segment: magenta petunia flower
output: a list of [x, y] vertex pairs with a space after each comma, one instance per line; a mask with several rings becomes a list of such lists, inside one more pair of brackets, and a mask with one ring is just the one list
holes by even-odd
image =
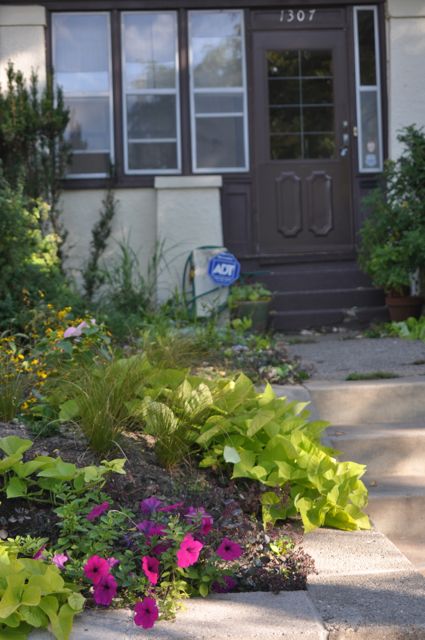
[[240, 545], [232, 541], [227, 538], [223, 538], [223, 539], [216, 552], [218, 556], [225, 560], [231, 561], [237, 559], [242, 555], [243, 551]]
[[162, 504], [162, 501], [154, 496], [150, 496], [152, 497], [143, 500], [140, 504], [140, 509], [144, 514], [149, 515], [156, 511], [158, 507]]
[[42, 545], [36, 552], [33, 556], [34, 561], [35, 560], [39, 560], [44, 558], [45, 554], [46, 545]]
[[187, 534], [180, 545], [179, 549], [177, 552], [177, 566], [181, 568], [185, 568], [190, 566], [196, 563], [199, 557], [200, 552], [204, 545], [200, 542], [194, 539], [191, 534]]
[[206, 535], [211, 531], [213, 524], [213, 519], [210, 515], [206, 514], [203, 518], [202, 516], [200, 532], [202, 535]]
[[92, 521], [99, 517], [100, 516], [109, 509], [110, 505], [108, 501], [106, 501], [96, 506], [87, 514], [86, 518], [87, 520]]
[[167, 551], [170, 547], [172, 543], [170, 541], [166, 541], [157, 544], [153, 547], [150, 549], [150, 553], [157, 555], [160, 555]]
[[65, 554], [55, 554], [52, 558], [52, 563], [56, 565], [59, 569], [63, 570], [64, 568], [65, 563], [69, 560], [68, 556]]
[[102, 577], [96, 585], [95, 584], [93, 595], [95, 601], [97, 605], [109, 606], [116, 595], [117, 591], [117, 583], [114, 577], [110, 574]]
[[106, 560], [96, 555], [92, 555], [87, 561], [83, 568], [85, 576], [95, 585], [104, 577], [108, 575], [110, 570], [110, 566]]
[[159, 577], [159, 560], [155, 558], [148, 556], [143, 556], [142, 561], [142, 567], [143, 571], [151, 584], [156, 585], [158, 581]]
[[135, 612], [134, 620], [135, 624], [144, 628], [144, 629], [148, 629], [153, 627], [155, 622], [158, 618], [159, 614], [158, 608], [154, 599], [149, 597], [145, 597], [142, 601], [137, 602], [134, 608]]
[[158, 511], [165, 512], [169, 512], [177, 510], [181, 508], [184, 504], [183, 502], [179, 502], [171, 505], [165, 506], [158, 508]]
[[212, 590], [216, 593], [226, 593], [232, 590], [236, 585], [236, 581], [232, 577], [227, 575], [223, 575], [219, 581], [214, 581], [212, 584]]
[[165, 526], [156, 523], [148, 520], [144, 520], [136, 525], [137, 529], [143, 532], [148, 539], [154, 536], [160, 536], [164, 534], [166, 529]]

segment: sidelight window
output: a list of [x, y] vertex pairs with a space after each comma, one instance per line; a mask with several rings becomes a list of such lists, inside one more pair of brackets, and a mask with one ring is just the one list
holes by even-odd
[[377, 7], [355, 7], [355, 57], [358, 139], [359, 170], [363, 173], [374, 173], [382, 171], [383, 167], [382, 132], [382, 122], [380, 76], [379, 55], [378, 24]]

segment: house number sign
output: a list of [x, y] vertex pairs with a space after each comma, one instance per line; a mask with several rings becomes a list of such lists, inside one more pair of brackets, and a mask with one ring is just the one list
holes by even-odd
[[316, 9], [305, 10], [301, 9], [288, 9], [286, 10], [282, 10], [280, 16], [280, 22], [291, 23], [295, 22], [299, 23], [308, 22], [313, 22], [317, 11]]

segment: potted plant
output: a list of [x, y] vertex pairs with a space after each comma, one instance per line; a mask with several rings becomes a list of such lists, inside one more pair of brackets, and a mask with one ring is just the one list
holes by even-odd
[[240, 318], [247, 317], [252, 321], [251, 327], [253, 331], [260, 332], [266, 331], [268, 324], [270, 307], [272, 296], [272, 292], [260, 283], [254, 283], [250, 284], [237, 284], [231, 287], [229, 292], [228, 303], [232, 318]]
[[425, 131], [412, 125], [403, 129], [397, 138], [404, 146], [403, 154], [395, 161], [387, 161], [383, 177], [383, 185], [364, 201], [370, 212], [360, 231], [361, 243], [359, 253], [359, 265], [370, 276], [374, 285], [384, 289], [391, 320], [398, 321], [411, 316], [420, 317], [423, 299], [416, 295], [411, 295], [411, 285], [414, 275], [425, 268]]

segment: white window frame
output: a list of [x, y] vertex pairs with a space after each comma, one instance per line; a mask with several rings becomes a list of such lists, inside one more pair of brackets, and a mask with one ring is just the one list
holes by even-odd
[[[68, 16], [73, 15], [85, 16], [92, 15], [104, 15], [107, 19], [107, 42], [109, 91], [95, 94], [86, 92], [81, 92], [63, 93], [64, 101], [68, 97], [72, 99], [84, 98], [105, 97], [109, 98], [110, 134], [110, 149], [82, 150], [72, 150], [72, 155], [82, 155], [98, 153], [110, 154], [110, 161], [113, 166], [115, 159], [114, 136], [113, 88], [112, 65], [111, 30], [110, 12], [105, 11], [95, 11], [87, 12], [83, 11], [65, 12], [55, 12], [52, 15], [52, 55], [53, 69], [55, 72], [55, 66], [54, 53], [56, 49], [56, 31], [54, 25], [55, 16], [60, 15]], [[110, 173], [66, 173], [66, 179], [95, 178], [101, 178], [108, 177]]]
[[[182, 170], [181, 151], [181, 125], [180, 102], [180, 80], [179, 57], [179, 47], [178, 16], [176, 11], [158, 10], [160, 11], [125, 11], [121, 12], [120, 20], [121, 36], [121, 53], [122, 87], [123, 137], [124, 169], [126, 175], [172, 175], [181, 174]], [[133, 90], [127, 94], [125, 83], [124, 27], [124, 15], [139, 15], [147, 15], [170, 14], [174, 16], [176, 37], [175, 44], [175, 68], [176, 82], [174, 91], [170, 88], [163, 89], [145, 89]], [[129, 169], [128, 155], [130, 139], [128, 138], [127, 105], [126, 103], [127, 95], [174, 95], [176, 102], [176, 138], [139, 139], [138, 137], [130, 140], [135, 143], [140, 142], [144, 144], [167, 143], [176, 143], [177, 165], [176, 169]]]
[[[358, 132], [357, 144], [358, 152], [358, 169], [361, 174], [375, 174], [383, 171], [383, 129], [382, 106], [381, 71], [378, 19], [378, 7], [375, 5], [361, 5], [353, 7], [354, 13], [354, 39], [356, 95], [357, 132]], [[374, 22], [375, 57], [376, 73], [376, 85], [361, 85], [359, 45], [358, 18], [358, 12], [368, 10], [373, 12]], [[377, 102], [377, 123], [379, 138], [377, 145], [378, 162], [376, 166], [371, 168], [363, 165], [363, 133], [361, 113], [361, 95], [368, 92], [375, 93]]]
[[[187, 12], [188, 26], [188, 47], [189, 69], [190, 117], [191, 139], [192, 167], [192, 173], [197, 174], [228, 173], [237, 173], [248, 172], [250, 167], [249, 151], [247, 81], [246, 58], [245, 27], [245, 18], [244, 11], [239, 9], [212, 9], [208, 10], [191, 10]], [[194, 80], [191, 29], [190, 15], [204, 13], [204, 14], [231, 13], [240, 13], [241, 19], [241, 44], [242, 66], [242, 87], [205, 88], [197, 89], [194, 86]], [[196, 137], [196, 118], [240, 117], [241, 115], [243, 120], [245, 163], [244, 167], [214, 167], [202, 168], [198, 167]], [[243, 112], [230, 112], [195, 114], [195, 94], [212, 94], [214, 93], [227, 93], [231, 94], [240, 93], [243, 97]]]

